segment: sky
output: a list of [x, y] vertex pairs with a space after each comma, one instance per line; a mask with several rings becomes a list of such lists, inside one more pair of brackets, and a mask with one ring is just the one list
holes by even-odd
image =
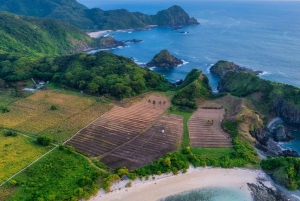
[[[90, 8], [95, 7], [101, 7], [101, 5], [116, 4], [121, 4], [133, 2], [137, 2], [139, 0], [76, 0], [80, 3]], [[159, 2], [163, 1], [164, 3], [169, 2], [181, 2], [183, 3], [187, 1], [192, 2], [206, 1], [204, 0], [142, 0], [145, 2]], [[285, 0], [214, 0], [217, 1], [287, 1]], [[300, 1], [300, 0], [287, 0], [290, 1]], [[209, 1], [209, 0], [205, 0], [207, 1]]]

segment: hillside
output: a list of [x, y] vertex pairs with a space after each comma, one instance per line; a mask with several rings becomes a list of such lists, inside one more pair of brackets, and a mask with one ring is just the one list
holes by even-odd
[[88, 30], [120, 29], [139, 28], [144, 28], [149, 25], [172, 26], [195, 24], [199, 24], [195, 18], [190, 18], [188, 14], [179, 6], [173, 6], [166, 10], [161, 11], [154, 15], [148, 15], [138, 12], [130, 12], [124, 9], [113, 10], [105, 11], [98, 8], [89, 9], [75, 0], [28, 0], [24, 1], [20, 0], [0, 0], [0, 11], [6, 11], [22, 15], [33, 16], [43, 18], [51, 18], [58, 19], [73, 25], [81, 29]]
[[102, 48], [113, 47], [123, 45], [111, 38], [104, 38], [94, 39], [90, 37], [85, 33], [79, 29], [71, 25], [52, 19], [45, 19], [21, 16], [4, 12], [0, 12], [0, 45], [1, 43], [0, 53], [19, 53], [29, 55], [53, 55], [70, 54], [90, 48]]
[[287, 123], [296, 124], [300, 124], [300, 89], [296, 87], [290, 85], [278, 83], [273, 82], [261, 79], [257, 76], [249, 73], [243, 72], [236, 73], [238, 72], [229, 71], [222, 78], [219, 83], [218, 88], [219, 92], [228, 92], [235, 96], [244, 97], [248, 97], [261, 111], [267, 115], [276, 116], [282, 117]]
[[196, 69], [193, 69], [186, 77], [180, 88], [176, 93], [173, 98], [172, 101], [173, 104], [182, 106], [186, 106], [190, 108], [197, 108], [197, 102], [196, 104], [197, 99], [205, 99], [203, 100], [210, 98], [212, 95], [212, 91], [210, 86], [209, 85], [209, 81], [207, 77], [200, 71]]
[[0, 77], [3, 80], [8, 83], [27, 80], [33, 77], [38, 80], [51, 81], [67, 87], [73, 88], [94, 94], [109, 94], [117, 98], [121, 98], [134, 96], [152, 89], [157, 90], [169, 90], [169, 83], [164, 77], [154, 73], [153, 71], [143, 69], [138, 66], [130, 59], [107, 52], [103, 51], [91, 55], [84, 53], [53, 58], [47, 57], [34, 59], [18, 55], [4, 54], [0, 54]]

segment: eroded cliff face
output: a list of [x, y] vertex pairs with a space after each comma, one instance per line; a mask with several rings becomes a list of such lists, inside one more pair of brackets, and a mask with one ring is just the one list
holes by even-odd
[[298, 109], [295, 105], [284, 100], [280, 97], [277, 98], [272, 101], [272, 106], [271, 110], [275, 112], [276, 116], [281, 117], [286, 123], [291, 124], [298, 126], [300, 125], [300, 109]]

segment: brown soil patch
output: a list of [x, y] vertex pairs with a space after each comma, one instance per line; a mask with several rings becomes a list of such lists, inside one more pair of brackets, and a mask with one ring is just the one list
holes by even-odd
[[221, 124], [225, 113], [225, 109], [203, 109], [199, 108], [193, 115], [190, 119], [188, 123], [190, 138], [191, 145], [194, 147], [217, 148], [222, 147], [232, 147], [231, 139], [228, 134], [223, 131], [221, 127]]

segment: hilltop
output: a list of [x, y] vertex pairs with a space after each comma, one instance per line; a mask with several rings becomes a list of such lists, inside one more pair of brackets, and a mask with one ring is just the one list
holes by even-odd
[[55, 19], [44, 19], [32, 17], [21, 16], [4, 12], [0, 12], [0, 34], [1, 38], [0, 40], [1, 46], [0, 53], [18, 53], [28, 55], [36, 55], [40, 56], [47, 55], [51, 55], [72, 54], [90, 48], [110, 48], [122, 45], [126, 45], [122, 42], [117, 41], [112, 38], [103, 38], [95, 39], [90, 37], [85, 33], [79, 29], [73, 26]]
[[89, 9], [75, 0], [65, 0], [61, 1], [55, 0], [28, 0], [24, 1], [20, 0], [0, 0], [0, 10], [10, 12], [21, 15], [33, 16], [43, 18], [54, 18], [66, 22], [84, 30], [125, 29], [145, 28], [149, 25], [172, 26], [198, 24], [197, 20], [194, 18], [190, 18], [188, 14], [179, 6], [173, 6], [165, 10], [160, 11], [155, 15], [148, 15], [138, 12], [129, 12], [128, 10], [122, 9], [105, 11], [99, 8]]

